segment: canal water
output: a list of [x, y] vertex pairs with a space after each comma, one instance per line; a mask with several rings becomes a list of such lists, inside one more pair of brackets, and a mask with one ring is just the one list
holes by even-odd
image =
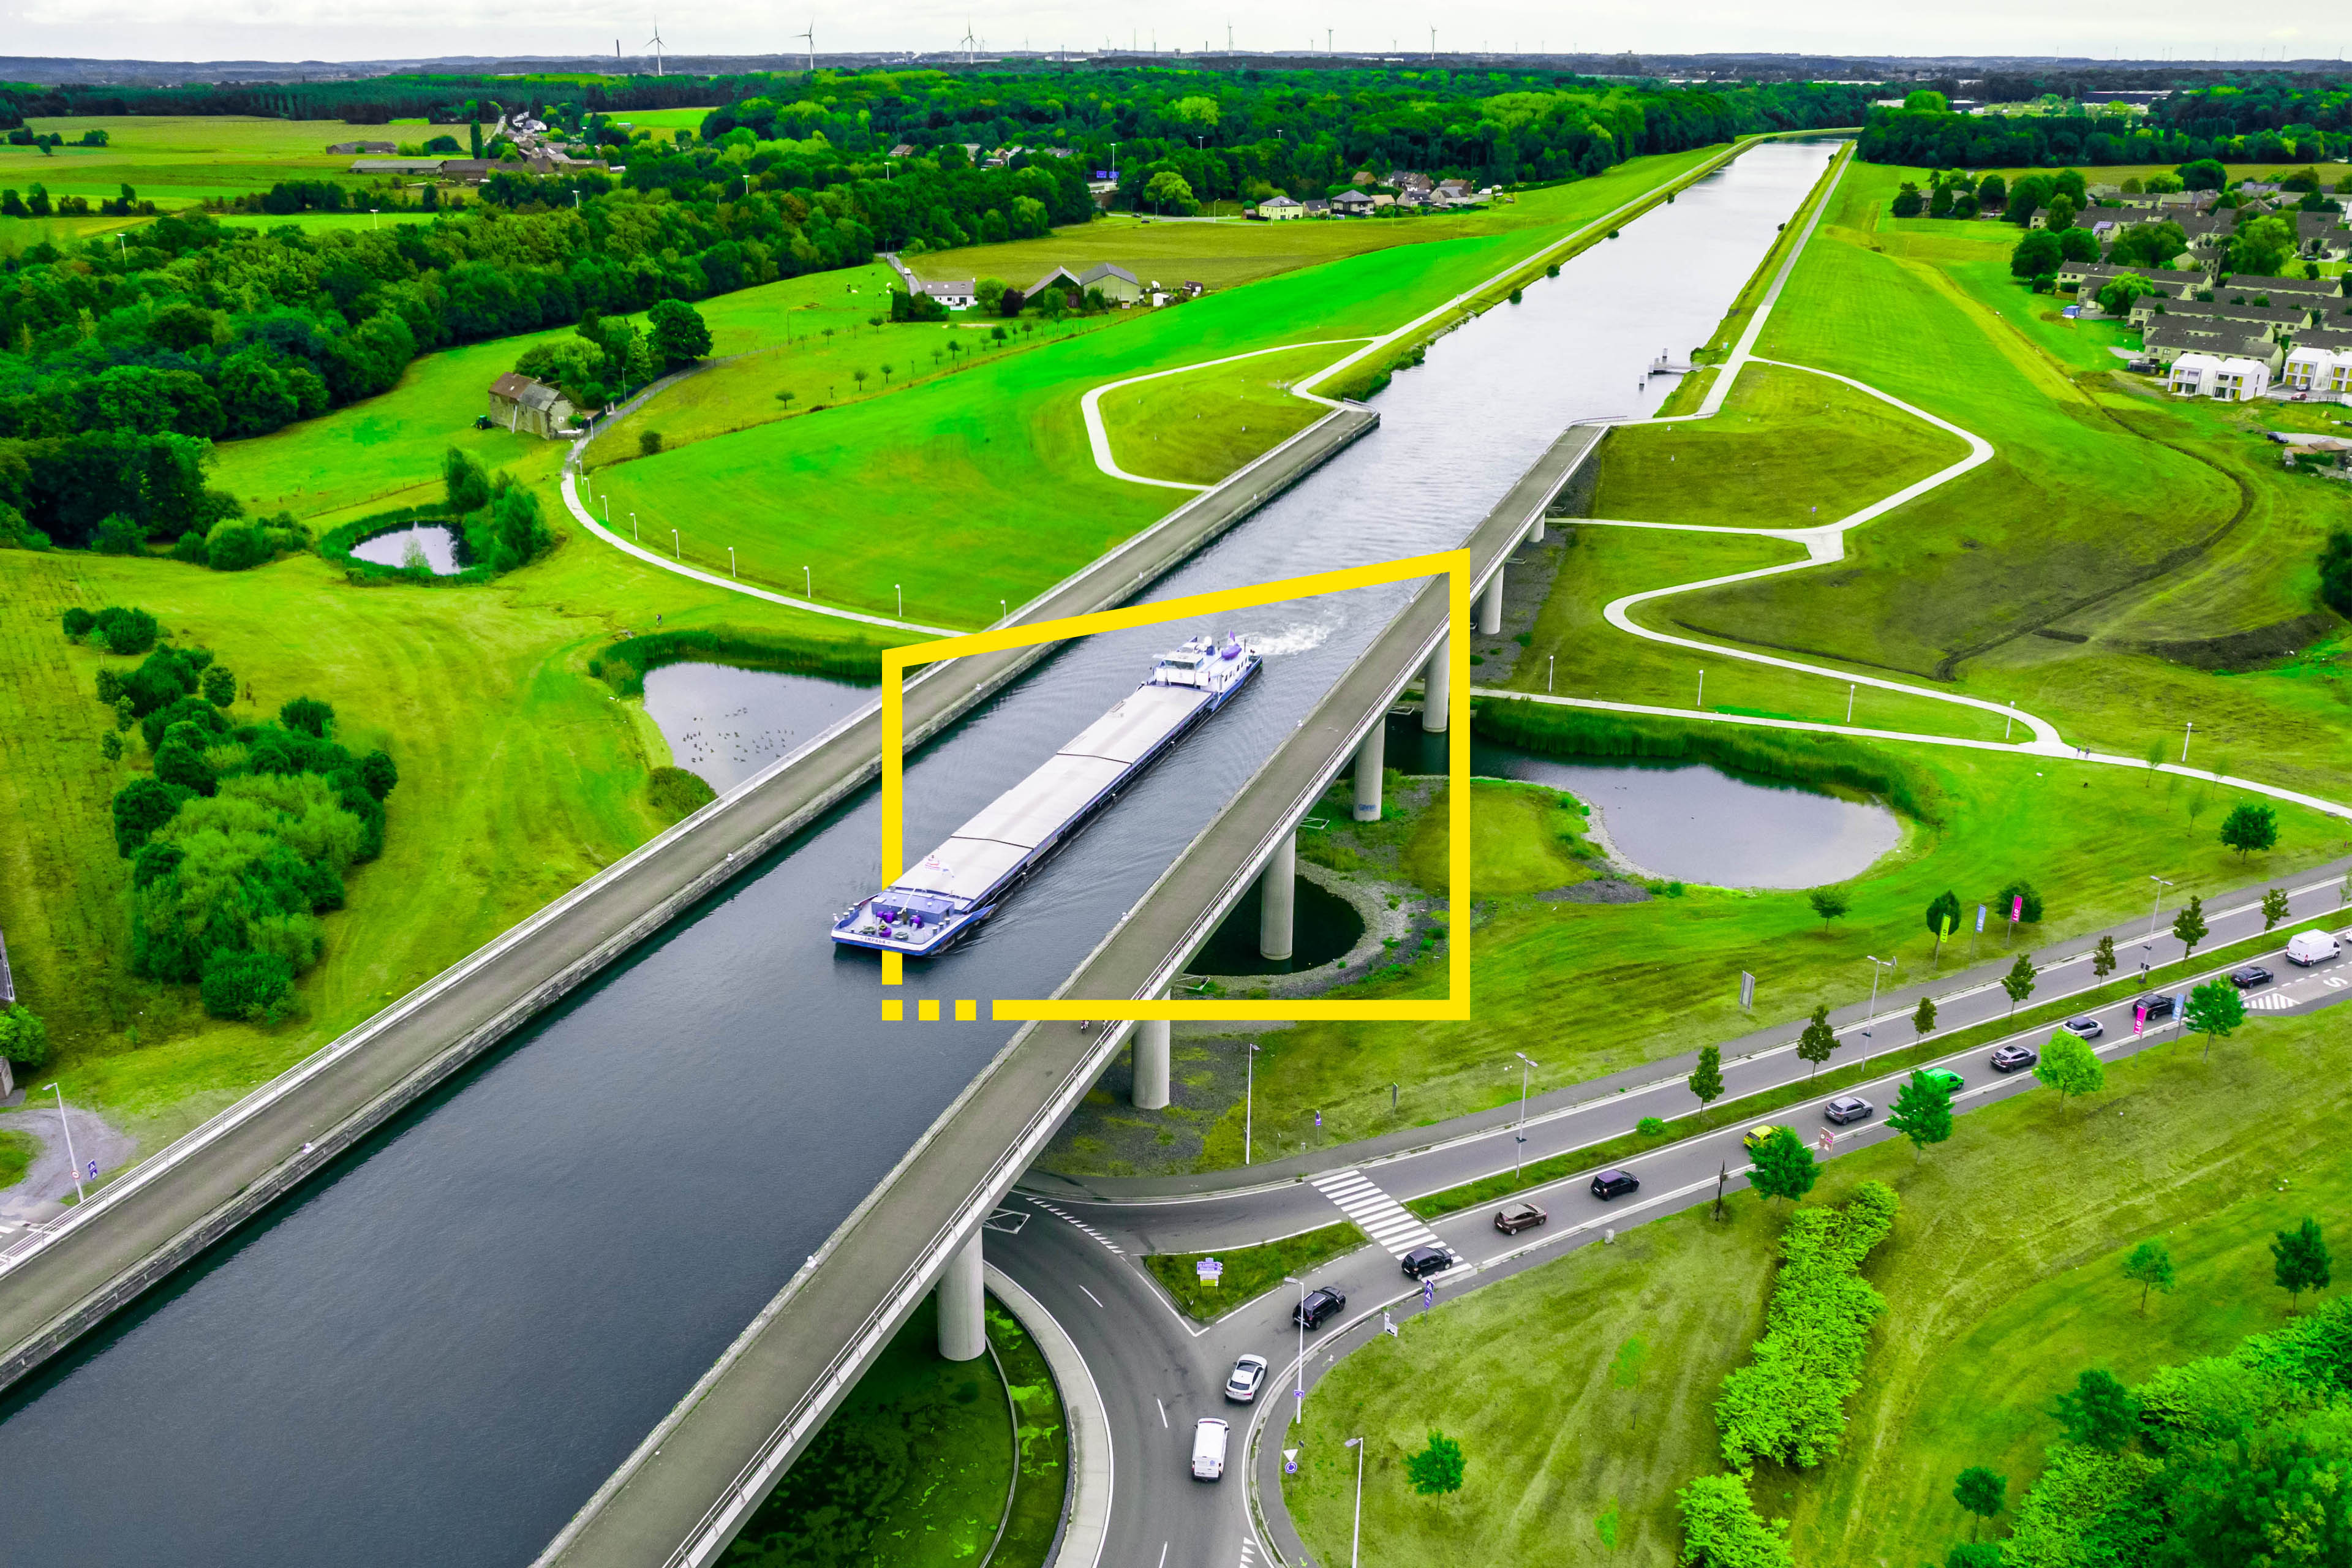
[[[879, 826], [870, 793], [833, 815], [257, 1223], [94, 1336], [0, 1406], [0, 1472], [9, 1479], [8, 1560], [89, 1565], [515, 1565], [532, 1557], [1011, 1035], [1009, 1024], [880, 1024], [876, 965], [832, 950], [829, 918], [876, 887]], [[1170, 598], [1454, 546], [1571, 420], [1652, 407], [1668, 384], [1642, 377], [1652, 358], [1704, 342], [1828, 160], [1827, 145], [1765, 145], [1565, 266], [1560, 276], [1443, 339], [1380, 399], [1383, 426], [1150, 591]], [[1309, 710], [1407, 595], [1397, 584], [1232, 616], [1213, 629], [1290, 640], [1259, 679], [1046, 867], [978, 941], [909, 976], [918, 998], [1047, 995]], [[926, 749], [908, 767], [908, 842], [935, 842], [1138, 683], [1153, 655], [1199, 626], [1107, 634], [1067, 647]]]

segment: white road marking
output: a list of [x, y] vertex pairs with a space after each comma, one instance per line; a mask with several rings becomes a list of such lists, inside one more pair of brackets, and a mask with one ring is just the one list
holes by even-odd
[[1402, 1207], [1395, 1199], [1352, 1168], [1315, 1176], [1310, 1184], [1339, 1207], [1381, 1247], [1399, 1258], [1417, 1247], [1441, 1245], [1434, 1232]]
[[1155, 1403], [1158, 1406], [1160, 1415], [1164, 1429], [1170, 1426], [1163, 1401], [1155, 1396]]
[[1080, 1288], [1098, 1308], [1104, 1308], [1104, 1303], [1088, 1289], [1082, 1284]]
[[2280, 992], [2273, 992], [2246, 1000], [2245, 1005], [2249, 1010], [2280, 1012], [2288, 1011], [2299, 1004], [2296, 998]]
[[1169, 1546], [1164, 1541], [1160, 1559], [1160, 1568], [1165, 1568]]
[[1102, 1233], [1067, 1212], [1041, 1199], [1030, 1198], [1035, 1206], [1063, 1219], [1104, 1247], [1115, 1255], [1125, 1256], [1124, 1249]]

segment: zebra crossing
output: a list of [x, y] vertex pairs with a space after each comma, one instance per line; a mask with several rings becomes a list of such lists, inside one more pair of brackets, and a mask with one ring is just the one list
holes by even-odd
[[1437, 1235], [1394, 1199], [1352, 1167], [1311, 1178], [1311, 1184], [1377, 1243], [1397, 1258], [1417, 1247], [1440, 1245]]
[[2300, 1005], [2300, 1000], [2284, 992], [2274, 991], [2246, 999], [2244, 1005], [2251, 1011], [2281, 1012], [2289, 1011]]

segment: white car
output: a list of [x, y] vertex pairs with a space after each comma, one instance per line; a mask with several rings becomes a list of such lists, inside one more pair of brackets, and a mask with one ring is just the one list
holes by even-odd
[[1253, 1402], [1264, 1385], [1269, 1364], [1265, 1358], [1254, 1354], [1244, 1354], [1237, 1359], [1224, 1389], [1225, 1397], [1230, 1402], [1245, 1404]]

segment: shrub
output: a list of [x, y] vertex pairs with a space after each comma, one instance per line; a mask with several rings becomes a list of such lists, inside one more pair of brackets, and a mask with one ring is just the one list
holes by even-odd
[[488, 478], [480, 463], [457, 447], [445, 449], [443, 468], [446, 498], [450, 510], [461, 515], [474, 511], [488, 504], [489, 498]]
[[1845, 1419], [1844, 1403], [1856, 1387], [1872, 1326], [1887, 1307], [1878, 1292], [1857, 1276], [1862, 1263], [1891, 1229], [1899, 1202], [1891, 1187], [1867, 1181], [1857, 1188], [1843, 1209], [1809, 1208], [1796, 1211], [1781, 1241], [1782, 1263], [1768, 1309], [1766, 1335], [1754, 1347], [1754, 1361], [1727, 1376], [1716, 1408], [1725, 1461], [1745, 1476], [1760, 1458], [1808, 1468], [1837, 1454]]
[[334, 713], [331, 706], [323, 701], [305, 696], [289, 700], [280, 708], [279, 720], [286, 729], [322, 739], [326, 737], [333, 726]]
[[2040, 923], [2043, 915], [2043, 902], [2038, 892], [2031, 883], [2021, 879], [2011, 879], [1995, 895], [1993, 915], [1999, 920], [2007, 921], [2016, 900], [2022, 898], [2021, 923]]
[[0, 1009], [0, 1058], [23, 1068], [38, 1068], [47, 1062], [50, 1047], [44, 1020], [22, 1005], [11, 1005]]
[[173, 548], [172, 554], [174, 559], [185, 563], [199, 565], [208, 564], [209, 552], [205, 535], [194, 529], [183, 533]]
[[35, 551], [47, 551], [52, 547], [48, 535], [29, 524], [17, 508], [5, 501], [0, 501], [0, 548], [19, 548]]
[[170, 820], [187, 794], [156, 779], [142, 777], [124, 785], [113, 797], [112, 808], [119, 855], [128, 858], [146, 844], [152, 832]]
[[217, 708], [225, 709], [232, 705], [236, 700], [237, 683], [233, 672], [215, 664], [205, 671], [201, 679], [201, 693], [206, 701]]
[[648, 785], [649, 799], [656, 812], [674, 820], [682, 818], [717, 798], [715, 791], [705, 780], [688, 771], [674, 767], [662, 767], [653, 770]]
[[371, 797], [379, 802], [384, 800], [398, 783], [398, 773], [396, 766], [387, 753], [379, 749], [372, 752], [360, 760], [357, 771], [359, 781]]
[[205, 561], [211, 569], [223, 572], [246, 570], [268, 561], [272, 553], [268, 542], [259, 529], [239, 521], [225, 521], [215, 525], [205, 542]]
[[640, 455], [646, 457], [657, 455], [662, 452], [664, 439], [662, 432], [656, 429], [645, 429], [640, 432], [638, 442]]
[[138, 520], [126, 513], [119, 511], [106, 515], [97, 525], [92, 536], [91, 547], [100, 553], [121, 555], [137, 555], [144, 552], [144, 531]]
[[140, 721], [142, 736], [151, 752], [161, 749], [172, 726], [184, 723], [194, 726], [201, 734], [207, 736], [226, 735], [228, 731], [227, 721], [219, 709], [197, 696], [185, 694], [165, 707], [147, 713]]
[[108, 606], [96, 613], [90, 630], [109, 652], [126, 658], [145, 653], [153, 647], [160, 635], [160, 627], [153, 616], [137, 607]]
[[291, 991], [293, 967], [285, 958], [274, 953], [215, 950], [205, 963], [199, 992], [209, 1015], [228, 1019], [264, 1020], [278, 1016]]
[[1731, 1475], [1696, 1478], [1676, 1493], [1675, 1500], [1682, 1516], [1685, 1539], [1680, 1562], [1688, 1568], [1792, 1568], [1793, 1560], [1785, 1541], [1786, 1521], [1766, 1521], [1756, 1513], [1745, 1484]]
[[[74, 606], [65, 611], [61, 618], [63, 633], [68, 640], [79, 642], [90, 632], [96, 621], [95, 614], [83, 606]], [[2347, 542], [2352, 542], [2352, 536], [2347, 536]]]

